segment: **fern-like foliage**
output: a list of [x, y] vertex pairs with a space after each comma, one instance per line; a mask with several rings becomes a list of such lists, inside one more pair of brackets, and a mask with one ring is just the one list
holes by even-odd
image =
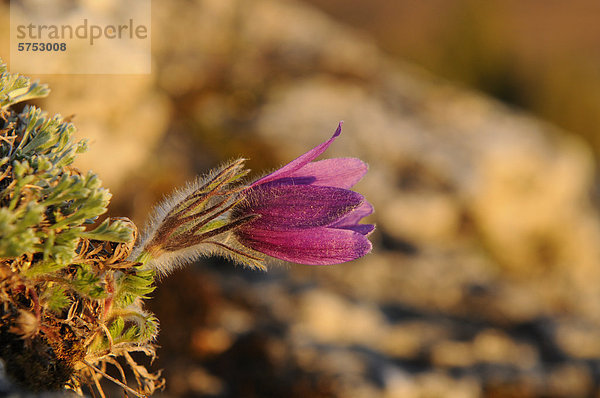
[[[15, 104], [48, 95], [49, 89], [22, 76], [9, 73], [0, 60], [0, 357], [5, 361], [8, 373], [14, 380], [30, 389], [44, 390], [69, 387], [81, 394], [83, 386], [103, 375], [100, 370], [108, 363], [114, 363], [114, 357], [122, 355], [130, 362], [129, 351], [143, 351], [153, 356], [153, 341], [158, 331], [158, 320], [142, 308], [143, 300], [154, 290], [154, 272], [142, 269], [141, 264], [128, 260], [137, 234], [136, 226], [127, 219], [112, 219], [98, 220], [107, 210], [111, 195], [94, 172], [81, 173], [71, 166], [77, 155], [87, 149], [86, 141], [74, 141], [75, 126], [59, 115], [50, 116], [37, 107], [27, 104], [17, 112]], [[161, 385], [161, 379], [147, 372], [140, 374], [138, 364], [129, 364], [141, 381], [139, 394], [150, 393]], [[40, 369], [41, 364], [51, 364], [44, 369]]]

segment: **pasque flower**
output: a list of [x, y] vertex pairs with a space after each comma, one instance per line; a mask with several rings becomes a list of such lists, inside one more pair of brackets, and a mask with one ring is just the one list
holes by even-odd
[[252, 183], [245, 194], [246, 198], [234, 208], [234, 216], [238, 218], [257, 216], [235, 229], [233, 233], [241, 244], [273, 257], [297, 263], [321, 265], [340, 263], [362, 257], [372, 249], [367, 236], [375, 227], [370, 224], [359, 224], [360, 220], [373, 212], [373, 207], [359, 194], [350, 190], [366, 173], [367, 165], [357, 158], [335, 158], [312, 162], [317, 157], [323, 153], [341, 132], [341, 122], [332, 137], [276, 171]]
[[372, 249], [367, 236], [375, 227], [370, 224], [359, 224], [360, 220], [373, 212], [373, 208], [362, 195], [350, 190], [366, 173], [367, 165], [357, 158], [337, 158], [314, 161], [341, 133], [341, 122], [332, 137], [276, 171], [246, 185], [238, 183], [247, 173], [243, 168], [243, 159], [238, 160], [190, 184], [157, 207], [148, 228], [131, 256], [163, 274], [180, 265], [203, 255], [220, 254], [253, 267], [264, 268], [264, 255], [296, 263], [322, 265], [346, 262], [364, 256]]

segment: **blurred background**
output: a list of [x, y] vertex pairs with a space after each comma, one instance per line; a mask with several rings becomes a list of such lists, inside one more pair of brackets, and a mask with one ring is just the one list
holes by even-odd
[[[293, 265], [271, 267], [268, 273], [248, 271], [217, 258], [206, 259], [164, 278], [149, 305], [161, 321], [159, 358], [152, 367], [164, 369], [168, 387], [158, 397], [600, 397], [600, 236], [597, 159], [600, 148], [600, 2], [593, 0], [554, 1], [542, 0], [375, 0], [177, 0], [152, 3], [153, 74], [133, 76], [38, 76], [52, 87], [51, 97], [39, 104], [49, 111], [73, 116], [81, 137], [91, 139], [91, 149], [77, 167], [96, 171], [113, 193], [110, 215], [131, 217], [141, 229], [152, 206], [175, 187], [234, 157], [244, 156], [255, 177], [280, 166], [329, 137], [340, 119], [345, 121], [343, 134], [327, 152], [327, 157], [354, 156], [369, 162], [370, 172], [356, 187], [375, 207], [374, 253], [348, 264], [326, 267]], [[8, 53], [7, 1], [0, 11], [0, 51]]]

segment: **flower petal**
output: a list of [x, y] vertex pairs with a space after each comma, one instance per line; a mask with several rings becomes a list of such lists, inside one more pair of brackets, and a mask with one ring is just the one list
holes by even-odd
[[276, 258], [297, 263], [313, 265], [323, 265], [336, 264], [356, 259], [370, 252], [372, 246], [369, 240], [362, 234], [346, 229], [334, 229], [321, 227], [290, 231], [276, 231], [260, 229], [242, 230], [235, 231], [241, 243], [255, 250]]
[[309, 163], [285, 177], [274, 179], [266, 184], [289, 185], [305, 185], [328, 186], [342, 188], [350, 188], [354, 185], [364, 176], [368, 169], [368, 166], [358, 158], [333, 158]]
[[354, 224], [356, 225], [342, 226], [334, 227], [338, 229], [351, 230], [358, 233], [363, 234], [361, 235], [367, 236], [375, 229], [375, 225], [371, 224]]
[[333, 227], [340, 227], [344, 226], [355, 225], [359, 223], [361, 219], [373, 213], [374, 209], [372, 205], [368, 201], [363, 201], [360, 205], [348, 213], [338, 220], [328, 226]]
[[375, 226], [371, 224], [359, 224], [360, 220], [365, 217], [373, 213], [373, 206], [369, 202], [365, 201], [363, 203], [340, 219], [329, 225], [328, 227], [332, 228], [347, 229], [366, 235], [370, 234], [374, 230]]
[[305, 185], [278, 185], [272, 186], [268, 184], [253, 188], [249, 193], [248, 200], [237, 206], [237, 216], [244, 216], [250, 214], [259, 214], [259, 218], [243, 226], [242, 229], [260, 228], [267, 230], [289, 230], [301, 228], [309, 228], [328, 225], [341, 219], [364, 202], [364, 197], [356, 192], [340, 188]]
[[325, 151], [335, 139], [335, 138], [341, 134], [342, 121], [341, 121], [332, 137], [289, 163], [276, 171], [261, 178], [253, 183], [252, 186], [260, 185], [275, 179], [289, 177], [292, 173], [301, 168], [313, 160]]

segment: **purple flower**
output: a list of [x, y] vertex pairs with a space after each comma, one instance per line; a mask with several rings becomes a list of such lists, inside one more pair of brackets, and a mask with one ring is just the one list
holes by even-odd
[[225, 256], [237, 262], [256, 268], [265, 269], [264, 260], [265, 255], [293, 262], [307, 264], [335, 264], [359, 258], [372, 250], [367, 236], [375, 227], [369, 224], [359, 224], [360, 220], [373, 212], [373, 207], [359, 194], [349, 189], [367, 172], [367, 165], [357, 158], [336, 158], [313, 162], [316, 157], [323, 153], [341, 132], [341, 122], [333, 137], [276, 171], [248, 185], [239, 182], [248, 173], [243, 167], [244, 160], [240, 159], [220, 168], [176, 191], [156, 208], [143, 234], [129, 257], [164, 276], [175, 268], [203, 256], [216, 254]]
[[349, 189], [359, 181], [367, 171], [367, 164], [356, 158], [335, 158], [312, 162], [317, 157], [323, 153], [341, 132], [341, 122], [333, 136], [328, 140], [307, 152], [278, 170], [254, 182], [246, 192], [246, 198], [234, 208], [234, 218], [256, 216], [232, 231], [239, 243], [258, 252], [287, 261], [305, 264], [324, 265], [346, 262], [363, 256], [373, 247], [367, 237], [374, 229], [374, 224], [359, 224], [360, 220], [373, 212], [373, 208], [363, 196]]

